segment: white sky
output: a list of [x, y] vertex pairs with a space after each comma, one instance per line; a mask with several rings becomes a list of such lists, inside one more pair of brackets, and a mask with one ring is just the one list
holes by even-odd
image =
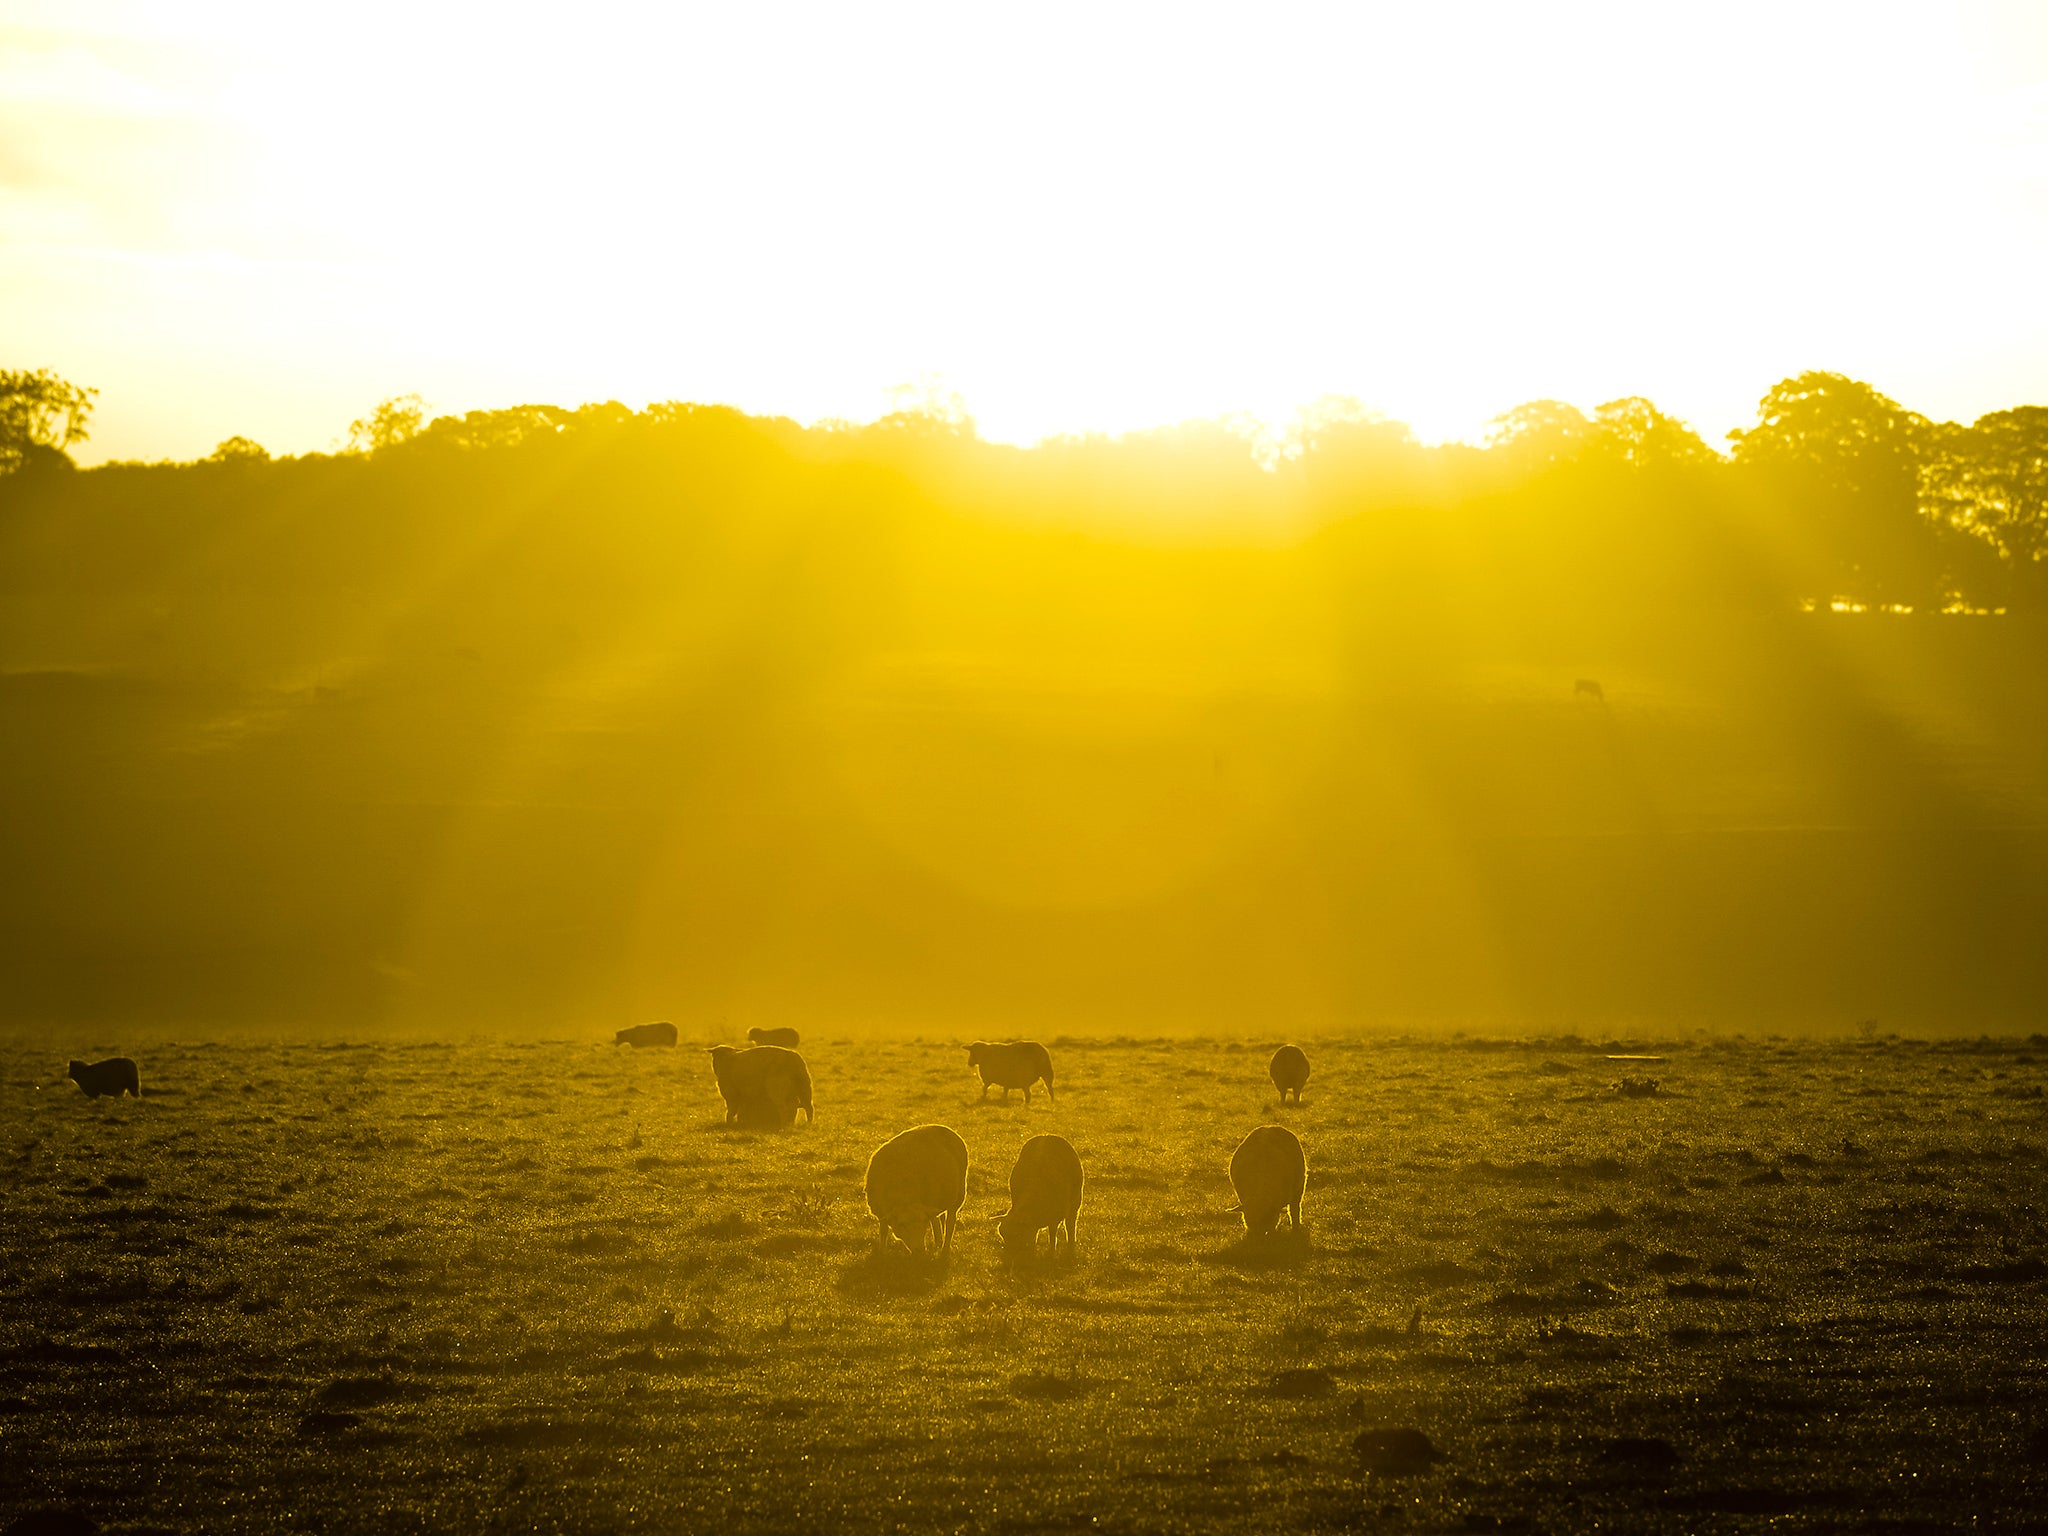
[[1940, 418], [2048, 398], [2048, 3], [1585, 3], [1257, 5], [517, 4], [0, 0], [0, 367], [49, 367], [103, 392], [84, 459], [201, 455], [235, 432], [283, 452], [329, 447], [378, 398], [415, 389], [440, 411], [544, 401], [701, 399], [800, 417], [876, 415], [893, 384], [936, 373], [963, 394], [986, 435], [1025, 442], [1055, 431], [1129, 428], [1244, 408], [1278, 420], [1314, 396], [1346, 393], [1412, 422], [1428, 438], [1468, 435], [1520, 400], [1646, 394], [1716, 439], [1777, 379], [1810, 366], [1844, 370]]

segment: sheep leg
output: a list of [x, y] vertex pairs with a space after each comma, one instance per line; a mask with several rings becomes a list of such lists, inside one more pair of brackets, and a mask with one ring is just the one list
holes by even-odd
[[1045, 1079], [1045, 1085], [1047, 1089], [1049, 1103], [1056, 1104], [1056, 1097], [1054, 1091], [1053, 1085], [1050, 1079]]

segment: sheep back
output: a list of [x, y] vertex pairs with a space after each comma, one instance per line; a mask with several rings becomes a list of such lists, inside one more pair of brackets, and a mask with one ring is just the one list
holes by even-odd
[[614, 1045], [629, 1045], [635, 1048], [656, 1047], [672, 1047], [677, 1044], [678, 1034], [674, 1024], [666, 1021], [635, 1026], [616, 1031]]
[[1051, 1095], [1053, 1087], [1053, 1071], [1049, 1053], [1043, 1045], [1035, 1041], [1001, 1042], [976, 1042], [969, 1047], [969, 1063], [977, 1069], [984, 1086], [1027, 1090], [1042, 1079]]
[[1299, 1047], [1288, 1044], [1280, 1047], [1271, 1058], [1269, 1072], [1274, 1085], [1284, 1099], [1291, 1091], [1298, 1101], [1300, 1092], [1309, 1079], [1310, 1069], [1307, 1057]]
[[948, 1126], [929, 1124], [903, 1131], [876, 1150], [869, 1163], [863, 1183], [869, 1209], [879, 1222], [908, 1244], [914, 1233], [920, 1242], [930, 1219], [943, 1213], [956, 1213], [965, 1202], [969, 1159], [965, 1141]]
[[1297, 1213], [1305, 1191], [1306, 1171], [1305, 1155], [1297, 1136], [1285, 1127], [1270, 1124], [1254, 1130], [1239, 1144], [1230, 1161], [1229, 1174], [1248, 1233], [1256, 1235], [1273, 1230], [1282, 1211], [1292, 1207]]
[[1006, 1250], [1016, 1251], [1035, 1245], [1037, 1232], [1066, 1223], [1070, 1248], [1074, 1240], [1074, 1223], [1082, 1202], [1084, 1174], [1079, 1155], [1067, 1139], [1054, 1133], [1034, 1136], [1024, 1144], [1010, 1178], [1011, 1208], [997, 1219]]
[[758, 1046], [739, 1049], [720, 1045], [709, 1050], [715, 1080], [727, 1108], [727, 1120], [751, 1127], [792, 1125], [800, 1108], [809, 1122], [813, 1117], [811, 1078], [802, 1057], [792, 1050], [773, 1046]]
[[119, 1096], [124, 1092], [140, 1097], [138, 1068], [131, 1058], [117, 1057], [92, 1064], [77, 1060], [69, 1061], [67, 1076], [76, 1083], [86, 1097]]

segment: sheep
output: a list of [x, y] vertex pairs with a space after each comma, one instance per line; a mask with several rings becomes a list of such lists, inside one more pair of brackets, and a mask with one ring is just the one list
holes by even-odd
[[1047, 1231], [1054, 1259], [1058, 1257], [1060, 1226], [1065, 1226], [1069, 1259], [1074, 1256], [1076, 1224], [1081, 1203], [1084, 1178], [1081, 1161], [1072, 1145], [1062, 1135], [1044, 1134], [1031, 1137], [1022, 1148], [1010, 1179], [1011, 1208], [996, 1219], [1006, 1258], [1013, 1262], [1035, 1254], [1037, 1233]]
[[635, 1026], [617, 1031], [615, 1035], [615, 1045], [630, 1045], [636, 1048], [653, 1047], [672, 1047], [676, 1045], [678, 1037], [675, 1025], [666, 1021]]
[[[930, 1124], [903, 1131], [880, 1147], [870, 1159], [864, 1182], [868, 1207], [880, 1224], [880, 1247], [887, 1248], [892, 1236], [922, 1253], [927, 1231], [939, 1232], [941, 1254], [949, 1252], [959, 1212], [966, 1198], [969, 1157], [966, 1145], [958, 1133], [943, 1125]], [[913, 1232], [919, 1241], [910, 1243]]]
[[1032, 1085], [1041, 1080], [1046, 1086], [1049, 1100], [1056, 1103], [1053, 1088], [1053, 1072], [1049, 1054], [1044, 1046], [1035, 1041], [1005, 1043], [975, 1042], [969, 1048], [969, 1065], [978, 1069], [983, 1086], [982, 1097], [984, 1101], [990, 1086], [1002, 1087], [1005, 1101], [1013, 1088], [1022, 1088], [1029, 1105]]
[[1248, 1236], [1262, 1236], [1275, 1230], [1282, 1210], [1288, 1211], [1291, 1230], [1300, 1230], [1300, 1210], [1305, 1189], [1306, 1169], [1304, 1152], [1295, 1134], [1283, 1126], [1269, 1125], [1253, 1130], [1240, 1144], [1231, 1158], [1228, 1173], [1239, 1202], [1230, 1209], [1242, 1214]]
[[96, 1098], [105, 1095], [117, 1097], [126, 1092], [139, 1099], [140, 1093], [138, 1069], [132, 1058], [116, 1057], [95, 1064], [72, 1059], [69, 1063], [67, 1077], [76, 1083], [87, 1097]]
[[799, 1107], [808, 1123], [813, 1120], [811, 1079], [802, 1057], [793, 1051], [772, 1045], [738, 1049], [721, 1045], [708, 1050], [720, 1093], [727, 1106], [726, 1121], [752, 1127], [793, 1125]]
[[1604, 704], [1604, 690], [1598, 680], [1587, 678], [1579, 678], [1575, 680], [1573, 690], [1575, 699], [1581, 697], [1587, 697]]
[[748, 1039], [756, 1046], [771, 1046], [794, 1049], [800, 1045], [799, 1032], [792, 1028], [766, 1029], [755, 1027], [748, 1030]]
[[1310, 1077], [1309, 1064], [1304, 1052], [1290, 1044], [1278, 1048], [1271, 1059], [1269, 1073], [1284, 1105], [1291, 1090], [1295, 1103], [1299, 1106], [1301, 1091]]

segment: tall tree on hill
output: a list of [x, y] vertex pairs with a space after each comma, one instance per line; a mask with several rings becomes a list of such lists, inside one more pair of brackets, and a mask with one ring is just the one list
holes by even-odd
[[1969, 428], [1951, 427], [1937, 434], [1926, 468], [1924, 490], [1929, 509], [1952, 525], [1985, 541], [1996, 550], [2015, 598], [2029, 606], [2048, 604], [2048, 406], [2025, 406], [1984, 415]]
[[46, 368], [33, 371], [0, 370], [0, 474], [42, 463], [69, 465], [66, 449], [87, 437], [87, 424], [97, 390], [71, 384]]
[[424, 402], [417, 393], [390, 397], [378, 404], [368, 417], [355, 420], [349, 425], [348, 452], [374, 452], [406, 443], [420, 434], [425, 417]]
[[1661, 411], [1645, 397], [1624, 397], [1598, 406], [1591, 425], [1590, 446], [1600, 455], [1640, 469], [1707, 465], [1718, 461], [1718, 454], [1686, 423]]
[[1922, 465], [1934, 442], [1934, 425], [1866, 384], [1836, 373], [1815, 371], [1781, 381], [1760, 401], [1758, 425], [1731, 433], [1735, 461], [1750, 475], [1780, 519], [1814, 589], [1805, 595], [1822, 600], [1840, 597], [1921, 607], [1939, 602], [1948, 577], [1939, 521], [1923, 514], [1920, 493]]
[[1576, 461], [1593, 435], [1593, 427], [1582, 412], [1568, 403], [1549, 398], [1524, 403], [1494, 418], [1489, 425], [1486, 444], [1490, 453], [1499, 455], [1525, 474]]

